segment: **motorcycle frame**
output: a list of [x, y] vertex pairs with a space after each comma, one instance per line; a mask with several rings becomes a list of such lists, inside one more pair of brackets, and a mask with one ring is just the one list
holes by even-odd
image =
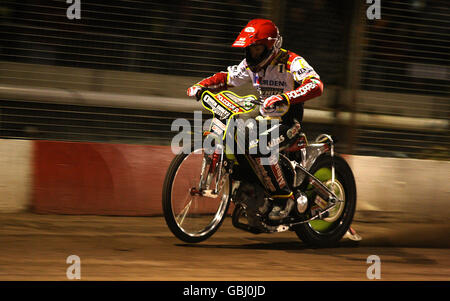
[[[318, 195], [331, 204], [309, 220], [300, 222], [303, 223], [319, 218], [321, 218], [337, 205], [338, 202], [342, 202], [331, 189], [330, 189], [312, 174], [309, 171], [309, 170], [317, 158], [324, 153], [330, 152], [331, 160], [331, 174], [332, 172], [331, 186], [333, 189], [335, 182], [335, 169], [334, 158], [335, 154], [334, 147], [334, 142], [330, 135], [322, 134], [317, 137], [314, 143], [309, 144], [304, 133], [300, 133], [305, 137], [306, 145], [298, 150], [302, 152], [302, 162], [292, 161], [288, 159], [293, 169], [294, 175], [294, 185], [298, 175], [298, 171], [303, 173], [308, 177], [309, 181], [312, 185], [314, 190]], [[203, 99], [207, 94], [217, 102], [223, 106], [223, 104], [214, 94], [209, 91], [204, 91], [201, 96], [203, 106], [214, 115], [211, 123], [210, 130], [203, 133], [203, 137], [212, 135], [212, 138], [221, 143], [216, 143], [214, 152], [218, 151], [220, 154], [220, 159], [218, 163], [218, 172], [216, 180], [216, 184], [214, 190], [208, 189], [202, 191], [202, 188], [209, 154], [205, 153], [202, 165], [202, 172], [198, 188], [200, 193], [205, 196], [215, 197], [217, 194], [222, 175], [222, 166], [232, 169], [236, 159], [230, 159], [223, 154], [226, 150], [226, 143], [223, 143], [231, 119], [242, 113], [248, 113], [252, 111], [254, 107], [248, 110], [245, 109], [238, 113], [232, 113], [227, 117], [226, 128], [220, 133], [214, 131], [213, 124], [215, 116], [215, 110], [211, 107], [205, 105]], [[249, 95], [243, 98], [251, 98], [250, 102], [257, 103], [256, 97]], [[312, 155], [308, 158], [308, 150], [317, 151], [317, 155]], [[234, 105], [239, 106], [230, 99], [226, 97], [226, 101], [230, 102]], [[211, 169], [210, 165], [206, 175], [206, 180]], [[226, 91], [240, 98], [242, 98], [232, 92]], [[228, 170], [225, 174], [229, 174], [233, 170]], [[207, 183], [207, 188], [209, 188], [210, 183]]]

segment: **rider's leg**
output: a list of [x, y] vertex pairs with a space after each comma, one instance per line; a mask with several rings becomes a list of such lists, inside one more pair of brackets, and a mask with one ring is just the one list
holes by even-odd
[[[237, 149], [245, 149], [246, 165], [250, 167], [268, 193], [270, 197], [274, 202], [273, 210], [268, 214], [271, 219], [278, 220], [287, 216], [294, 203], [294, 196], [289, 184], [280, 165], [279, 158], [280, 148], [288, 146], [294, 141], [300, 126], [283, 124], [277, 124], [278, 136], [274, 136], [272, 131], [266, 131], [265, 137], [258, 136], [258, 143], [254, 144], [248, 138], [248, 133], [246, 133], [245, 138], [244, 146], [234, 137], [237, 144]], [[262, 154], [260, 144], [261, 140], [269, 144], [269, 148]], [[256, 153], [250, 151], [252, 147], [257, 149]]]
[[[269, 214], [269, 219], [278, 220], [287, 217], [287, 216], [292, 208], [294, 196], [277, 158], [268, 158], [256, 157], [249, 155], [247, 158], [253, 170], [270, 195], [270, 199], [274, 202], [272, 210]], [[264, 162], [263, 159], [267, 159], [268, 162]]]
[[280, 124], [279, 129], [279, 136], [264, 140], [273, 142], [271, 144], [269, 156], [248, 155], [247, 158], [252, 168], [266, 189], [274, 203], [273, 209], [269, 214], [269, 219], [278, 220], [287, 217], [294, 204], [294, 196], [287, 179], [280, 164], [279, 157], [280, 148], [287, 147], [293, 142], [300, 127], [298, 123], [291, 125]]
[[[289, 186], [279, 163], [278, 158], [273, 159], [269, 158], [256, 157], [248, 154], [247, 159], [258, 178], [270, 194], [272, 198], [287, 198], [291, 196], [292, 192]], [[263, 162], [265, 158], [266, 162]]]

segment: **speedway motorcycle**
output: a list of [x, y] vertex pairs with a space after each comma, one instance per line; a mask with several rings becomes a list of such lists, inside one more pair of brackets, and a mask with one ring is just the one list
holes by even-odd
[[290, 230], [295, 232], [304, 243], [316, 246], [330, 246], [336, 244], [347, 233], [353, 231], [350, 227], [356, 209], [356, 189], [355, 180], [351, 169], [343, 157], [335, 153], [333, 137], [322, 133], [311, 144], [300, 128], [292, 144], [279, 152], [278, 159], [288, 184], [294, 193], [294, 198], [285, 206], [290, 206], [288, 215], [280, 220], [273, 220], [268, 217], [275, 203], [269, 197], [263, 185], [247, 172], [243, 172], [235, 155], [229, 151], [225, 139], [230, 122], [251, 112], [262, 103], [255, 95], [240, 96], [230, 91], [224, 91], [215, 94], [207, 90], [201, 94], [200, 100], [202, 104], [213, 116], [209, 130], [203, 132], [204, 144], [190, 151], [179, 153], [170, 164], [163, 184], [162, 201], [163, 212], [168, 227], [177, 238], [188, 243], [202, 242], [212, 236], [219, 228], [227, 215], [231, 215], [233, 227], [255, 234], [264, 233], [276, 233]]

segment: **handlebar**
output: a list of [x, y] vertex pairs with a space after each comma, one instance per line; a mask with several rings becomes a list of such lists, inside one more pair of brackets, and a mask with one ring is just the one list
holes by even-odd
[[[202, 96], [203, 92], [208, 91], [210, 91], [211, 90], [207, 87], [202, 87], [197, 93], [195, 98], [196, 98], [197, 101], [200, 101]], [[257, 105], [261, 105], [265, 102], [260, 98], [256, 100], [249, 100], [250, 103]]]
[[197, 102], [200, 101], [201, 97], [201, 96], [203, 93], [204, 92], [210, 89], [206, 88], [208, 87], [204, 87], [197, 92], [195, 97]]
[[256, 100], [250, 100], [251, 103], [257, 105], [262, 105], [264, 102], [260, 99]]

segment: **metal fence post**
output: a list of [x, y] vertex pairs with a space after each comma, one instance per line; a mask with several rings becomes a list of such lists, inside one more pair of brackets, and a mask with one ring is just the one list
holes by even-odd
[[355, 150], [355, 146], [357, 138], [357, 133], [356, 133], [358, 125], [356, 119], [358, 91], [360, 87], [360, 64], [362, 57], [362, 44], [364, 24], [363, 20], [364, 8], [361, 1], [355, 0], [357, 1], [352, 1], [352, 9], [349, 35], [349, 46], [348, 51], [346, 76], [347, 80], [345, 85], [347, 93], [344, 94], [348, 99], [348, 110], [351, 115], [350, 122], [347, 127], [348, 131], [348, 143], [346, 151], [350, 154], [353, 154]]

